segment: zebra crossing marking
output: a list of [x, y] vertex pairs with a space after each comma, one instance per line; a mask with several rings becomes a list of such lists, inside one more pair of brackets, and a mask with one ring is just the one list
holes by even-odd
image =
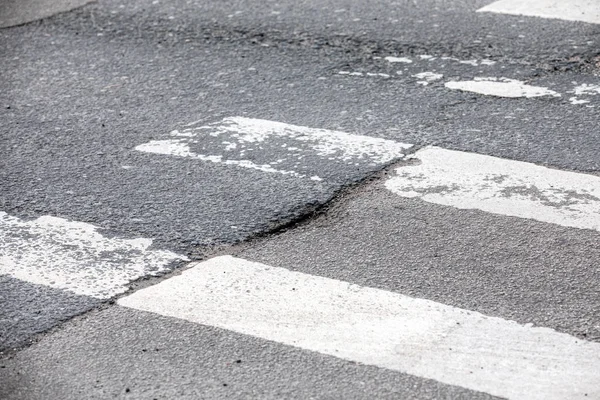
[[138, 278], [149, 275], [155, 275], [166, 270], [171, 263], [178, 261], [189, 261], [186, 257], [168, 251], [151, 249], [152, 240], [143, 238], [127, 239], [103, 236], [95, 225], [49, 216], [44, 216], [28, 221], [0, 212], [0, 275], [5, 274], [22, 281], [46, 286], [100, 299], [107, 299], [128, 290], [127, 285]]
[[521, 81], [505, 78], [485, 77], [467, 81], [450, 81], [445, 83], [445, 87], [451, 89], [476, 93], [491, 96], [510, 98], [517, 98], [521, 97], [528, 98], [546, 96], [561, 97], [560, 94], [547, 88], [543, 87], [528, 85]]
[[229, 256], [221, 256], [200, 263], [176, 276], [117, 300], [121, 306], [217, 327], [349, 360], [385, 368], [511, 399], [587, 399], [600, 397], [600, 344], [586, 341], [546, 328], [534, 327], [430, 301], [332, 279], [305, 274]]
[[521, 0], [499, 0], [477, 10], [477, 12], [486, 12], [517, 15], [530, 16], [554, 19], [558, 19], [591, 23], [600, 24], [600, 3], [596, 0], [529, 0], [525, 1]]
[[[230, 117], [213, 124], [173, 131], [170, 139], [155, 140], [139, 145], [134, 149], [144, 152], [182, 157], [258, 170], [263, 172], [280, 174], [320, 181], [326, 178], [318, 175], [319, 170], [327, 172], [333, 164], [341, 164], [345, 166], [372, 166], [384, 165], [396, 159], [402, 158], [411, 145], [390, 140], [335, 131], [298, 126], [272, 121], [240, 117]], [[314, 168], [320, 164], [323, 168]]]
[[458, 151], [448, 150], [436, 147], [426, 147], [407, 157], [419, 162], [418, 164], [403, 166], [396, 169], [396, 175], [384, 182], [387, 189], [402, 197], [419, 198], [427, 202], [464, 209], [476, 209], [495, 214], [525, 218], [571, 227], [600, 231], [600, 176], [557, 170], [529, 163]]
[[[476, 209], [494, 214], [525, 218], [574, 228], [600, 230], [600, 176], [557, 170], [523, 162], [433, 147], [426, 147], [404, 158], [420, 163], [398, 167], [395, 175], [385, 182], [386, 188], [401, 197], [418, 198], [431, 203], [463, 209]], [[186, 261], [186, 257], [167, 251], [151, 249], [152, 239], [125, 239], [104, 237], [94, 225], [45, 215], [35, 220], [25, 221], [0, 211], [0, 272], [21, 280], [98, 298], [109, 298], [126, 291], [129, 283], [143, 276], [154, 275], [166, 270], [171, 262]], [[399, 144], [394, 141], [390, 153], [381, 152], [379, 161], [398, 155]]]

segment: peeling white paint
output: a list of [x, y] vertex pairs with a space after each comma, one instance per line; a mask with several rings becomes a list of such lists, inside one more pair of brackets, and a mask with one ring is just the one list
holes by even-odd
[[454, 81], [448, 82], [444, 85], [450, 89], [465, 91], [491, 96], [511, 98], [517, 98], [521, 97], [528, 98], [546, 96], [561, 97], [560, 94], [547, 88], [528, 85], [521, 81], [504, 78], [491, 78], [476, 78], [470, 81]]
[[149, 275], [156, 275], [166, 270], [173, 261], [188, 261], [186, 257], [167, 251], [151, 249], [153, 240], [144, 238], [128, 239], [103, 236], [95, 225], [49, 216], [43, 216], [33, 220], [24, 220], [11, 216], [4, 212], [0, 212], [0, 275], [5, 274], [17, 279], [31, 283], [68, 291], [77, 294], [102, 299], [106, 299], [129, 290], [127, 285], [138, 278]]
[[538, 17], [600, 24], [600, 2], [596, 0], [530, 0], [526, 1], [522, 0], [500, 0], [486, 6], [476, 11], [479, 12], [488, 12], [506, 14], [530, 16]]
[[403, 57], [397, 57], [389, 56], [384, 59], [391, 63], [410, 63], [414, 62], [409, 58]]
[[420, 161], [420, 164], [404, 166], [396, 169], [396, 175], [387, 181], [385, 185], [391, 191], [403, 197], [420, 198], [428, 202], [464, 209], [477, 209], [491, 213], [530, 219], [571, 227], [600, 231], [600, 177], [592, 175], [556, 170], [532, 164], [465, 152], [447, 150], [435, 147], [427, 147], [408, 157]]
[[443, 78], [443, 74], [440, 74], [432, 72], [423, 72], [412, 75], [412, 76], [422, 80], [421, 81], [417, 81], [417, 83], [425, 86], [429, 84], [429, 83], [440, 79]]
[[486, 393], [511, 400], [577, 400], [599, 399], [600, 344], [586, 341], [546, 328], [527, 325], [397, 293], [357, 285], [347, 282], [315, 276], [228, 256], [220, 256], [197, 264], [181, 274], [117, 300], [120, 306], [224, 329], [364, 364], [376, 366]]
[[388, 78], [391, 77], [387, 74], [383, 73], [367, 73], [367, 76], [374, 77], [379, 77]]
[[476, 66], [478, 66], [478, 61], [476, 60], [462, 60], [458, 63], [469, 65]]
[[594, 96], [600, 94], [600, 85], [588, 84], [584, 84], [576, 86], [572, 92], [573, 93], [577, 96], [586, 95], [590, 95]]
[[457, 62], [461, 64], [475, 66], [491, 66], [496, 64], [496, 62], [488, 59], [478, 60], [461, 60], [457, 58], [451, 57], [441, 57], [441, 60]]
[[342, 71], [340, 71], [337, 73], [341, 75], [358, 76], [363, 76], [363, 73], [361, 72]]
[[[308, 173], [317, 159], [322, 161], [373, 166], [384, 164], [404, 156], [405, 151], [412, 145], [384, 139], [350, 134], [343, 132], [297, 126], [271, 121], [239, 117], [231, 117], [214, 124], [170, 132], [171, 139], [155, 140], [139, 145], [135, 149], [142, 152], [182, 157], [258, 170], [263, 172], [283, 174], [301, 178], [310, 178], [314, 173]], [[251, 161], [246, 157], [250, 153], [254, 154], [253, 161], [263, 157], [264, 163]], [[271, 149], [268, 153], [264, 148]]]
[[591, 102], [587, 100], [581, 100], [576, 98], [578, 97], [571, 97], [569, 100], [571, 104], [576, 105], [584, 104], [589, 103]]
[[[292, 176], [304, 179], [305, 175], [289, 170], [277, 169], [268, 164], [257, 164], [249, 160], [232, 160], [224, 159], [222, 155], [203, 155], [192, 152], [187, 141], [179, 139], [173, 140], [161, 140], [153, 141], [140, 145], [136, 146], [135, 150], [143, 152], [191, 158], [209, 162], [235, 166], [262, 171], [262, 172], [275, 173]], [[295, 150], [293, 147], [287, 150]]]

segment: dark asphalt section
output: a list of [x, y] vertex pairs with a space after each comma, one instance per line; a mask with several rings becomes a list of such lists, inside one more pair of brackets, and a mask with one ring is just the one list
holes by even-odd
[[597, 285], [600, 275], [597, 261], [600, 257], [600, 232], [575, 229], [535, 221], [490, 214], [475, 210], [463, 210], [427, 203], [419, 199], [406, 199], [393, 194], [378, 183], [362, 192], [338, 203], [326, 214], [311, 223], [269, 239], [259, 241], [232, 255], [292, 270], [400, 293], [527, 324], [550, 328], [590, 341], [600, 342], [600, 298]]
[[34, 334], [45, 331], [53, 327], [58, 323], [63, 322], [100, 304], [101, 300], [75, 294], [41, 285], [36, 285], [6, 276], [0, 276], [0, 350], [5, 349], [17, 348], [27, 344], [27, 340]]
[[466, 58], [489, 58], [543, 66], [551, 70], [577, 68], [600, 61], [599, 25], [543, 18], [475, 12], [495, 0], [463, 0], [459, 1], [437, 0], [383, 0], [375, 2], [348, 0], [303, 1], [285, 0], [250, 1], [246, 0], [204, 1], [175, 0], [164, 2], [137, 1], [124, 3], [118, 0], [104, 0], [97, 5], [92, 5], [79, 12], [93, 14], [100, 27], [103, 21], [114, 21], [114, 25], [125, 32], [146, 31], [170, 25], [168, 31], [195, 39], [207, 36], [232, 41], [243, 39], [278, 47], [291, 45], [317, 49], [336, 48], [361, 58], [373, 54], [416, 54], [449, 55]]
[[[98, 19], [90, 19], [88, 7], [44, 21], [39, 27], [26, 26], [0, 31], [7, 56], [1, 74], [2, 154], [0, 207], [11, 215], [32, 217], [47, 214], [93, 223], [122, 233], [153, 238], [157, 244], [190, 251], [197, 245], [231, 243], [302, 215], [308, 206], [323, 204], [336, 190], [367, 175], [369, 171], [340, 168], [342, 179], [334, 185], [297, 180], [253, 171], [158, 155], [139, 154], [132, 148], [150, 140], [163, 138], [172, 130], [199, 119], [208, 123], [237, 115], [382, 137], [419, 145], [431, 144], [575, 170], [596, 171], [600, 166], [600, 144], [592, 134], [597, 128], [598, 108], [574, 107], [563, 99], [500, 99], [447, 90], [440, 83], [421, 88], [412, 77], [361, 79], [338, 75], [339, 70], [357, 60], [352, 56], [287, 46], [275, 48], [210, 39], [198, 41], [170, 35], [170, 26], [144, 26], [139, 37], [126, 37], [113, 25], [110, 30], [98, 29]], [[150, 40], [162, 31], [166, 42]], [[536, 71], [532, 69], [519, 72], [528, 77]]]
[[[169, 245], [178, 251], [189, 250], [198, 245], [231, 243], [303, 215], [305, 210], [328, 200], [334, 191], [372, 171], [340, 165], [337, 183], [317, 182], [241, 168], [135, 151], [134, 147], [153, 139], [162, 139], [172, 130], [199, 119], [214, 123], [226, 116], [249, 114], [245, 105], [265, 106], [264, 116], [271, 117], [273, 106], [238, 92], [243, 84], [229, 80], [228, 75], [236, 75], [235, 81], [250, 79], [256, 92], [271, 78], [269, 74], [246, 70], [262, 60], [244, 60], [253, 49], [240, 52], [230, 48], [226, 59], [218, 48], [182, 49], [172, 55], [156, 46], [142, 47], [133, 42], [119, 44], [105, 43], [102, 37], [81, 38], [51, 34], [46, 43], [29, 41], [27, 35], [17, 35], [19, 51], [35, 58], [29, 62], [13, 60], [6, 72], [8, 90], [3, 91], [2, 119], [8, 121], [2, 132], [3, 167], [0, 173], [2, 190], [0, 208], [12, 215], [30, 217], [47, 214], [87, 222], [128, 235], [154, 238], [157, 245]], [[269, 89], [277, 92], [286, 82], [278, 82]], [[40, 54], [43, 47], [54, 47], [50, 54]]]
[[331, 357], [232, 332], [115, 306], [105, 310], [91, 313], [67, 324], [53, 335], [11, 357], [0, 360], [0, 398], [7, 400], [61, 399], [65, 400], [121, 398], [134, 399], [196, 399], [200, 398], [265, 399], [449, 399], [491, 399], [495, 397], [426, 379]]

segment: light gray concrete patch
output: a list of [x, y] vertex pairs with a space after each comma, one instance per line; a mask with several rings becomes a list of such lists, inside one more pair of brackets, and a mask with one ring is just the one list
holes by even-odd
[[318, 354], [231, 332], [115, 306], [101, 312], [95, 312], [70, 324], [41, 342], [9, 358], [0, 359], [0, 398], [8, 400], [62, 399], [66, 400], [118, 398], [137, 399], [218, 399], [222, 398], [243, 399], [253, 398], [268, 399], [435, 399], [493, 399], [494, 397], [428, 380]]

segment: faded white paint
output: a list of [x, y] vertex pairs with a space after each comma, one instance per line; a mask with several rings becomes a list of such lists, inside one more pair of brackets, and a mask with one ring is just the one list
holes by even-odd
[[177, 276], [118, 300], [119, 305], [221, 328], [357, 362], [386, 368], [510, 399], [555, 400], [600, 399], [600, 344], [586, 341], [546, 328], [533, 327], [430, 301], [326, 278], [304, 274], [228, 256], [221, 256], [198, 264]]
[[342, 71], [340, 71], [337, 73], [341, 75], [358, 76], [363, 76], [363, 73], [361, 72]]
[[476, 78], [470, 81], [454, 81], [448, 82], [444, 85], [450, 89], [465, 91], [491, 96], [511, 98], [517, 98], [521, 97], [528, 98], [546, 96], [560, 97], [560, 94], [547, 88], [528, 85], [521, 81], [504, 78], [492, 78]]
[[403, 166], [396, 170], [396, 175], [386, 182], [385, 186], [394, 193], [407, 198], [420, 198], [428, 202], [464, 209], [476, 209], [496, 214], [525, 218], [571, 227], [600, 230], [600, 177], [592, 175], [556, 170], [528, 163], [509, 160], [483, 155], [447, 150], [435, 147], [427, 147], [407, 157], [419, 161], [416, 165]]
[[410, 63], [414, 62], [409, 58], [403, 57], [397, 57], [389, 56], [384, 59], [391, 63]]
[[[373, 166], [386, 163], [402, 157], [411, 145], [384, 139], [350, 134], [343, 132], [297, 126], [271, 121], [238, 117], [232, 117], [213, 124], [171, 132], [171, 139], [154, 140], [136, 147], [137, 151], [198, 159], [210, 162], [236, 166], [271, 173], [275, 173], [316, 180], [322, 179], [314, 174], [307, 175], [304, 171], [312, 166], [309, 156], [314, 156], [328, 162], [336, 162], [354, 165], [364, 164]], [[215, 150], [220, 154], [202, 154], [192, 149], [193, 145], [203, 149], [202, 144], [210, 139], [219, 141]], [[252, 151], [270, 159], [268, 163], [258, 164], [245, 158]], [[263, 146], [275, 149], [268, 153], [263, 151]]]
[[383, 73], [367, 73], [367, 76], [374, 77], [378, 77], [389, 78], [390, 76], [390, 75]]
[[573, 93], [577, 96], [586, 95], [590, 95], [594, 96], [600, 94], [600, 85], [588, 84], [582, 84], [577, 86], [576, 86], [572, 92]]
[[0, 275], [5, 274], [23, 281], [69, 291], [76, 294], [106, 299], [126, 291], [129, 283], [143, 276], [154, 275], [166, 270], [171, 262], [187, 260], [186, 257], [167, 251], [151, 249], [152, 240], [143, 238], [129, 239], [103, 236], [95, 225], [49, 216], [43, 216], [33, 220], [22, 220], [0, 211]]
[[364, 74], [361, 72], [341, 71], [338, 72], [339, 75], [358, 76], [363, 76], [365, 75], [371, 77], [378, 77], [389, 78], [390, 76], [389, 74], [381, 73], [373, 73], [367, 72], [369, 73]]
[[[262, 171], [262, 172], [283, 174], [301, 178], [307, 177], [306, 176], [291, 170], [277, 169], [268, 164], [257, 164], [249, 160], [230, 160], [226, 159], [221, 155], [204, 155], [195, 153], [190, 150], [189, 143], [180, 139], [171, 139], [169, 140], [154, 140], [144, 144], [136, 146], [136, 150], [143, 152], [191, 158], [209, 162], [235, 166]], [[223, 151], [231, 150], [228, 144]]]
[[443, 74], [440, 74], [432, 72], [423, 72], [412, 75], [412, 76], [422, 80], [418, 81], [417, 82], [417, 83], [425, 86], [429, 84], [429, 83], [440, 79], [443, 78]]
[[479, 60], [461, 60], [457, 58], [451, 57], [441, 57], [441, 60], [448, 61], [458, 62], [458, 63], [467, 65], [476, 66], [491, 66], [496, 64], [496, 62], [488, 59]]
[[600, 2], [597, 0], [501, 0], [493, 3], [478, 10], [478, 12], [487, 12], [538, 17], [573, 21], [577, 21], [600, 24]]
[[574, 105], [579, 105], [589, 103], [591, 102], [587, 100], [583, 100], [576, 98], [578, 97], [573, 97], [569, 98], [570, 103]]

